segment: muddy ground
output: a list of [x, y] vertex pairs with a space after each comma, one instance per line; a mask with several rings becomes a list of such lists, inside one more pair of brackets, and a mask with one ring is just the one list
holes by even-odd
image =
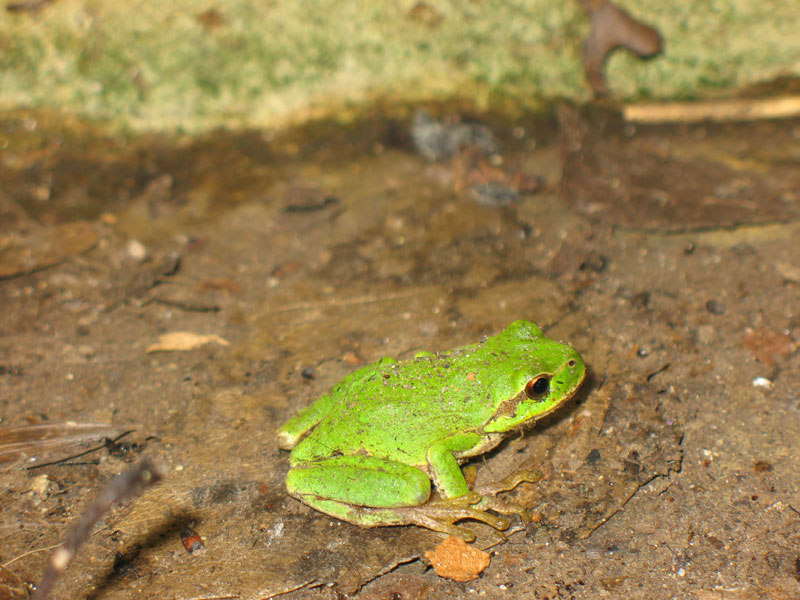
[[[290, 133], [220, 132], [200, 138], [125, 137], [35, 114], [7, 115], [0, 122], [0, 418], [0, 560], [6, 576], [33, 585], [45, 569], [49, 552], [105, 483], [149, 455], [168, 471], [164, 481], [116, 507], [103, 519], [56, 587], [55, 598], [308, 598], [619, 598], [797, 598], [800, 594], [800, 176], [800, 121], [641, 127], [623, 122], [610, 110], [560, 107], [550, 115], [513, 121], [439, 107], [449, 117], [414, 132], [428, 160], [412, 144], [411, 110], [399, 117], [376, 116], [347, 127], [318, 123]], [[546, 421], [474, 461], [478, 482], [490, 482], [523, 468], [539, 468], [544, 478], [508, 493], [532, 511], [532, 523], [517, 521], [505, 534], [471, 523], [492, 562], [476, 579], [462, 583], [439, 577], [422, 556], [444, 537], [413, 526], [367, 530], [323, 516], [286, 495], [283, 484], [289, 461], [274, 439], [277, 426], [353, 369], [384, 356], [407, 357], [422, 349], [441, 350], [477, 340], [520, 318], [537, 321], [549, 336], [569, 342], [582, 353], [591, 373], [580, 395]], [[454, 130], [467, 140], [450, 156], [423, 144]], [[177, 332], [201, 334], [182, 350], [162, 335]], [[202, 538], [205, 548], [190, 554], [182, 542], [188, 528]], [[458, 129], [469, 121], [484, 128]]]

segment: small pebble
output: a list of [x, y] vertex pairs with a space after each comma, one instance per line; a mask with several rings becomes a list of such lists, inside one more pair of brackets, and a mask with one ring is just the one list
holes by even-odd
[[752, 386], [754, 387], [766, 389], [771, 389], [773, 386], [773, 382], [766, 378], [762, 377], [758, 377], [752, 380]]
[[713, 299], [706, 302], [706, 309], [712, 314], [724, 314], [725, 310], [724, 306], [716, 300]]
[[716, 337], [716, 332], [715, 327], [709, 324], [698, 327], [696, 334], [696, 339], [697, 343], [701, 344], [708, 345], [713, 343]]
[[147, 249], [142, 243], [134, 239], [132, 239], [127, 242], [126, 247], [126, 251], [129, 257], [134, 260], [138, 262], [142, 262], [147, 256]]
[[92, 357], [96, 355], [96, 350], [92, 346], [86, 345], [80, 345], [77, 347], [77, 351], [80, 356], [87, 359]]
[[204, 549], [205, 547], [203, 540], [193, 529], [187, 527], [182, 529], [180, 533], [181, 540], [186, 550], [191, 554]]
[[482, 206], [495, 207], [502, 207], [517, 203], [520, 199], [519, 192], [515, 189], [496, 182], [487, 182], [487, 183], [475, 185], [468, 189], [471, 199]]

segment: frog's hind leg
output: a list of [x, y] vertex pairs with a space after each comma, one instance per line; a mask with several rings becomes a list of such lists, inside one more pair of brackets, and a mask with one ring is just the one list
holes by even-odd
[[[426, 502], [432, 492], [430, 478], [418, 468], [393, 461], [362, 455], [334, 457], [294, 466], [287, 475], [286, 484], [288, 493], [316, 508], [315, 499], [334, 502], [355, 507], [390, 508], [421, 505]], [[316, 502], [322, 507], [328, 504]]]
[[287, 489], [291, 495], [323, 513], [365, 527], [412, 524], [471, 540], [476, 536], [468, 529], [455, 525], [456, 520], [469, 519], [481, 521], [501, 531], [509, 526], [509, 519], [489, 513], [480, 504], [482, 499], [480, 494], [473, 492], [454, 498], [430, 500], [431, 486], [429, 477], [418, 468], [387, 460], [366, 456], [341, 456], [296, 466], [289, 471], [286, 481]]
[[301, 498], [303, 502], [328, 515], [365, 527], [401, 525], [415, 525], [450, 535], [455, 535], [472, 542], [476, 536], [472, 530], [455, 524], [458, 520], [471, 519], [485, 523], [498, 530], [506, 530], [510, 524], [507, 518], [494, 515], [471, 505], [480, 503], [480, 498], [475, 492], [458, 498], [432, 501], [421, 506], [415, 506], [391, 508], [374, 508], [352, 505], [338, 501], [306, 496]]
[[299, 498], [305, 503], [317, 510], [331, 516], [363, 527], [387, 526], [408, 524], [407, 520], [397, 511], [402, 509], [379, 509], [356, 506], [333, 500], [328, 500], [311, 496], [304, 496]]

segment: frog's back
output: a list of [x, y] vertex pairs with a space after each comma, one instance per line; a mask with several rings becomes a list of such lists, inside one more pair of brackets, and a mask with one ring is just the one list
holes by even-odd
[[429, 353], [402, 362], [382, 361], [358, 370], [339, 383], [325, 400], [327, 409], [325, 415], [292, 452], [293, 461], [311, 461], [338, 455], [366, 454], [398, 460], [413, 465], [425, 465], [427, 452], [432, 444], [456, 433], [479, 430], [494, 416], [502, 400], [512, 398], [519, 390], [510, 389], [506, 382], [516, 378], [517, 372], [547, 372], [549, 366], [541, 363], [547, 358], [541, 351], [541, 343], [559, 346], [556, 362], [563, 360], [562, 352], [573, 353], [571, 349], [547, 339], [535, 324], [527, 321], [517, 321], [495, 336], [477, 343], [434, 355]]
[[[312, 460], [339, 454], [349, 455], [358, 453], [395, 458], [414, 465], [425, 465], [427, 451], [431, 444], [452, 434], [480, 427], [486, 419], [486, 411], [491, 411], [491, 401], [484, 382], [474, 373], [487, 371], [473, 345], [437, 355], [427, 355], [404, 361], [385, 364], [376, 363], [368, 374], [336, 390], [338, 400], [331, 407], [325, 418], [299, 443], [292, 456], [297, 460]], [[486, 410], [475, 409], [476, 405], [486, 404]]]

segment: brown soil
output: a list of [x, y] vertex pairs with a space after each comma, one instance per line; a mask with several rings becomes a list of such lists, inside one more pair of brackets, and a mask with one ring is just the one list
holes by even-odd
[[[488, 162], [453, 158], [429, 164], [412, 150], [407, 120], [367, 119], [349, 128], [321, 123], [277, 137], [263, 132], [221, 132], [198, 139], [110, 137], [81, 126], [63, 127], [36, 115], [6, 116], [0, 123], [0, 312], [0, 418], [0, 456], [0, 563], [28, 584], [41, 579], [50, 550], [108, 480], [149, 455], [168, 470], [164, 482], [111, 510], [56, 586], [57, 598], [263, 598], [292, 590], [290, 598], [328, 598], [357, 593], [359, 598], [797, 598], [800, 594], [800, 397], [800, 121], [634, 128], [606, 110], [577, 111], [562, 106], [553, 117], [507, 122], [484, 115], [478, 118], [499, 139], [500, 154]], [[355, 367], [387, 355], [401, 357], [475, 341], [519, 318], [536, 320], [551, 337], [568, 341], [582, 353], [592, 372], [581, 396], [547, 421], [475, 461], [478, 482], [496, 480], [523, 467], [539, 467], [545, 478], [512, 492], [535, 516], [505, 536], [476, 524], [477, 547], [491, 550], [491, 563], [478, 579], [463, 584], [439, 578], [421, 557], [440, 543], [442, 536], [412, 526], [364, 530], [313, 511], [284, 494], [287, 454], [276, 447], [275, 428]], [[212, 336], [190, 350], [147, 352], [163, 334], [177, 332]], [[190, 554], [180, 540], [187, 526], [203, 538], [205, 549]]]

